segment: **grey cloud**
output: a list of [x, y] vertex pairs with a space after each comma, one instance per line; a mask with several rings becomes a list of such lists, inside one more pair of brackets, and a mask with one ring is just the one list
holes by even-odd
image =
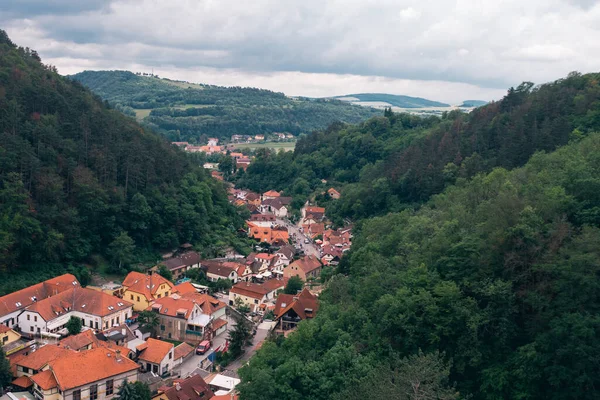
[[62, 15], [74, 14], [105, 9], [110, 4], [111, 0], [19, 0], [4, 0], [0, 2], [0, 14], [4, 14], [4, 18], [29, 18], [41, 15], [59, 14]]

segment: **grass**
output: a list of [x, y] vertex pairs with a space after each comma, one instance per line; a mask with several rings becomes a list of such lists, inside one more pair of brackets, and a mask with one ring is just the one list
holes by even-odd
[[149, 115], [152, 110], [153, 109], [135, 109], [136, 117], [136, 119], [141, 120]]
[[286, 151], [294, 151], [296, 143], [296, 141], [291, 142], [278, 142], [256, 143], [248, 143], [234, 144], [233, 147], [237, 149], [250, 149], [252, 150], [262, 148], [272, 148], [277, 150]]

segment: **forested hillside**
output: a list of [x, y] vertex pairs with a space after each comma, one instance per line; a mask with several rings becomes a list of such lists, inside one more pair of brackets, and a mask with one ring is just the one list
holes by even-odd
[[4, 31], [0, 32], [0, 276], [10, 276], [10, 281], [3, 280], [0, 292], [13, 289], [65, 269], [68, 264], [92, 263], [99, 256], [105, 258], [114, 272], [120, 272], [137, 262], [147, 259], [156, 260], [158, 249], [171, 249], [185, 242], [190, 242], [209, 252], [236, 241], [235, 231], [243, 222], [228, 202], [224, 188], [187, 157], [163, 139], [143, 129], [133, 120], [110, 108], [81, 85], [59, 76], [52, 67], [43, 65], [35, 50], [16, 48]]
[[[594, 133], [551, 154], [535, 154], [524, 167], [509, 171], [498, 168], [469, 180], [461, 178], [417, 211], [408, 210], [365, 221], [350, 253], [342, 261], [339, 275], [333, 277], [322, 295], [320, 311], [315, 319], [301, 323], [297, 332], [285, 339], [267, 342], [242, 371], [241, 399], [413, 399], [417, 398], [532, 399], [597, 399], [600, 395], [600, 213], [600, 157], [600, 135]], [[560, 97], [557, 102], [567, 107]]]
[[207, 137], [228, 138], [235, 134], [247, 135], [266, 134], [277, 132], [286, 132], [297, 135], [319, 129], [323, 129], [335, 121], [358, 123], [372, 116], [381, 114], [379, 110], [352, 105], [341, 101], [324, 99], [289, 98], [283, 94], [261, 89], [236, 87], [222, 87], [210, 85], [201, 85], [137, 75], [127, 71], [86, 71], [72, 76], [111, 104], [130, 115], [144, 116], [143, 123], [151, 127], [173, 141], [205, 142]]
[[372, 102], [376, 102], [387, 103], [391, 106], [403, 108], [415, 108], [438, 107], [450, 107], [450, 105], [445, 103], [430, 100], [422, 98], [401, 95], [397, 95], [382, 93], [362, 93], [358, 94], [352, 94], [333, 97], [333, 98], [351, 102], [363, 102], [367, 103]]
[[[430, 117], [423, 119], [409, 115], [386, 112], [386, 116], [372, 119], [356, 126], [334, 125], [324, 132], [316, 132], [298, 141], [294, 155], [263, 152], [245, 174], [238, 177], [239, 184], [260, 191], [272, 188], [307, 197], [332, 185], [342, 190], [342, 198], [328, 205], [330, 216], [338, 221], [342, 218], [359, 219], [398, 210], [421, 203], [453, 183], [460, 177], [467, 178], [497, 167], [513, 168], [523, 165], [535, 151], [550, 151], [568, 142], [570, 138], [584, 136], [589, 132], [600, 129], [600, 74], [585, 74], [572, 73], [565, 79], [535, 87], [529, 82], [509, 91], [502, 100], [476, 109], [469, 114], [453, 111], [440, 118]], [[329, 180], [327, 184], [322, 184], [321, 179]]]

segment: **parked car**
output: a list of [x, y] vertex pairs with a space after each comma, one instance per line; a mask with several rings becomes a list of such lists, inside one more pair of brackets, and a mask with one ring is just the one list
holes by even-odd
[[198, 355], [202, 355], [206, 353], [211, 347], [212, 345], [211, 341], [207, 340], [204, 340], [197, 346], [196, 350], [196, 354]]
[[305, 245], [306, 244], [310, 243], [310, 241], [307, 237], [304, 241]]

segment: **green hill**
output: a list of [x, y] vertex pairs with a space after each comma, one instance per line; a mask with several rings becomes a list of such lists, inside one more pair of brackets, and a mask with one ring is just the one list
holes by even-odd
[[261, 89], [193, 84], [184, 82], [139, 75], [126, 71], [86, 71], [70, 77], [89, 88], [95, 93], [115, 107], [129, 115], [136, 116], [146, 125], [151, 127], [173, 141], [205, 142], [207, 137], [215, 137], [228, 139], [235, 134], [250, 135], [285, 132], [297, 135], [319, 129], [323, 129], [333, 122], [357, 123], [382, 112], [377, 110], [353, 105], [344, 102], [320, 99], [290, 98], [283, 94]]
[[228, 201], [224, 187], [208, 175], [195, 161], [160, 137], [145, 130], [134, 120], [107, 106], [82, 85], [60, 76], [53, 68], [43, 65], [37, 53], [14, 45], [4, 31], [0, 31], [0, 274], [1, 279], [0, 294], [72, 267], [82, 273], [78, 266], [84, 263], [96, 266], [105, 258], [110, 272], [120, 273], [140, 262], [155, 262], [160, 256], [158, 250], [175, 248], [182, 243], [189, 242], [208, 254], [230, 244], [239, 245], [235, 230], [244, 223]]
[[345, 101], [352, 103], [365, 103], [365, 105], [370, 105], [370, 103], [386, 103], [391, 106], [402, 108], [417, 108], [440, 107], [449, 107], [449, 105], [447, 104], [422, 98], [399, 95], [386, 94], [380, 93], [362, 93], [358, 94], [352, 94], [341, 96], [336, 96], [332, 98]]
[[487, 104], [488, 102], [480, 100], [466, 100], [458, 107], [467, 108], [479, 107]]

